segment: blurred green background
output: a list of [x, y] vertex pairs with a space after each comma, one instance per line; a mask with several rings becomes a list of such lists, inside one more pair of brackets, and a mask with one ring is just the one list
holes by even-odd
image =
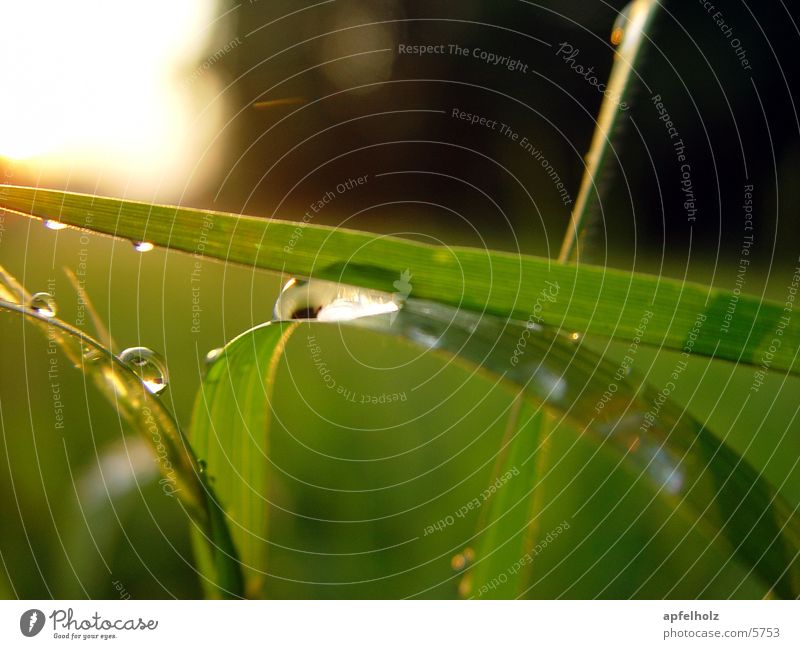
[[[455, 107], [503, 121], [538, 145], [575, 196], [601, 96], [542, 43], [569, 41], [604, 79], [614, 58], [607, 38], [622, 2], [336, 2], [308, 9], [285, 1], [210, 5], [204, 26], [189, 36], [201, 49], [166, 73], [168, 86], [182, 90], [184, 130], [173, 146], [187, 156], [114, 161], [69, 149], [18, 159], [0, 149], [4, 181], [298, 220], [318, 198], [346, 179], [368, 174], [367, 185], [345, 193], [314, 216], [314, 222], [436, 241], [553, 255], [570, 217], [550, 179], [524, 150], [493, 132], [458, 122], [448, 114]], [[294, 337], [279, 370], [270, 461], [275, 465], [269, 591], [273, 597], [455, 597], [461, 575], [451, 564], [454, 555], [475, 544], [475, 514], [426, 537], [423, 531], [479, 494], [489, 482], [513, 393], [487, 380], [374, 333], [316, 332], [340, 384], [360, 394], [405, 394], [408, 399], [381, 406], [349, 403], [323, 384], [308, 354], [306, 334]], [[797, 257], [800, 140], [792, 96], [796, 66], [786, 65], [798, 36], [781, 12], [737, 3], [721, 7], [748, 51], [754, 70], [745, 73], [710, 17], [690, 3], [667, 3], [639, 72], [652, 92], [662, 94], [689, 148], [700, 214], [689, 231], [671, 145], [642, 85], [626, 125], [615, 137], [615, 159], [604, 173], [602, 213], [588, 240], [585, 259], [734, 289], [742, 240], [742, 186], [755, 185], [755, 243], [743, 290], [783, 301]], [[3, 437], [0, 466], [0, 595], [7, 597], [120, 597], [201, 597], [183, 513], [156, 485], [155, 463], [140, 440], [80, 372], [61, 356], [57, 367], [66, 427], [55, 427], [46, 339], [14, 315], [0, 314], [0, 413]], [[186, 427], [208, 351], [269, 318], [283, 278], [223, 263], [201, 262], [199, 328], [193, 321], [193, 257], [157, 250], [141, 255], [127, 243], [69, 231], [52, 232], [20, 216], [3, 215], [0, 262], [31, 291], [53, 292], [63, 320], [75, 324], [80, 305], [62, 270], [85, 264], [85, 287], [120, 348], [144, 344], [166, 356], [171, 379], [162, 399]], [[532, 597], [751, 597], [765, 595], [748, 571], [711, 552], [697, 528], [625, 471], [615, 470], [618, 460], [564, 424], [548, 440], [536, 527], [544, 535], [568, 518], [572, 527], [537, 560]], [[794, 507], [800, 505], [799, 381], [772, 373], [740, 414], [754, 369], [695, 358], [672, 396], [749, 460]], [[458, 43], [518, 58], [531, 66], [527, 75], [452, 56], [409, 57], [397, 54], [398, 43]], [[677, 359], [672, 353], [641, 349], [634, 366], [656, 386], [663, 386]], [[610, 345], [605, 356], [617, 362], [625, 355], [626, 340]], [[581, 344], [604, 351], [607, 341], [584, 339]]]

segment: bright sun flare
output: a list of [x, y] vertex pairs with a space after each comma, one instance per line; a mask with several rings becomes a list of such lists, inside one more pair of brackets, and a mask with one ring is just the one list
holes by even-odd
[[35, 2], [3, 2], [0, 11], [0, 86], [3, 90], [0, 105], [0, 156], [13, 159], [127, 160], [131, 164], [153, 156], [168, 155], [185, 128], [187, 105], [179, 80], [205, 45], [212, 0], [139, 0], [135, 2], [115, 0], [39, 0]]

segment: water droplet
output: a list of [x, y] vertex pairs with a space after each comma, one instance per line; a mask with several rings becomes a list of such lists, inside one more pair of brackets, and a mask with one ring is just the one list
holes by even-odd
[[199, 471], [201, 474], [206, 473], [207, 469], [207, 465], [206, 461], [201, 459], [202, 460], [198, 460], [198, 465]]
[[665, 449], [661, 447], [650, 446], [643, 448], [643, 453], [645, 457], [649, 456], [649, 461], [647, 467], [650, 474], [660, 488], [670, 495], [674, 495], [680, 492], [684, 483], [684, 473], [677, 460]]
[[434, 349], [439, 346], [441, 337], [435, 333], [431, 333], [427, 331], [421, 326], [414, 326], [409, 328], [407, 333], [410, 338], [420, 345], [429, 349]]
[[45, 220], [43, 225], [47, 228], [55, 231], [62, 230], [68, 227], [68, 225], [56, 220]]
[[141, 253], [152, 251], [155, 247], [153, 243], [145, 241], [134, 241], [133, 244], [134, 250]]
[[54, 317], [57, 312], [57, 306], [54, 297], [48, 293], [44, 292], [39, 292], [31, 296], [28, 307], [39, 314], [46, 317]]
[[581, 337], [581, 334], [577, 332], [572, 332], [569, 337], [573, 341], [579, 341]]
[[628, 27], [630, 20], [634, 3], [631, 2], [623, 8], [618, 15], [611, 32], [610, 39], [611, 44], [617, 47], [622, 44], [625, 37], [627, 27]]
[[393, 294], [326, 281], [316, 280], [307, 282], [291, 279], [284, 287], [275, 305], [274, 318], [281, 320], [304, 319], [315, 319], [329, 322], [346, 321], [361, 317], [395, 313], [401, 309]]
[[554, 401], [559, 402], [564, 400], [568, 394], [568, 385], [564, 377], [554, 373], [544, 367], [540, 367], [534, 374], [534, 378], [536, 382], [541, 389], [547, 396], [548, 401]]
[[119, 360], [129, 367], [140, 379], [149, 392], [155, 395], [159, 394], [167, 387], [168, 379], [166, 364], [159, 354], [145, 347], [131, 347], [120, 353]]
[[220, 347], [210, 350], [205, 356], [205, 365], [212, 365], [222, 355], [224, 351], [224, 347]]

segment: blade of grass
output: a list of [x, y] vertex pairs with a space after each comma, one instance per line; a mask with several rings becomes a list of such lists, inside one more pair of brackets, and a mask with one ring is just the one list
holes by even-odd
[[[336, 323], [319, 323], [314, 326], [363, 327], [392, 336], [396, 340], [424, 346], [474, 372], [480, 372], [516, 386], [528, 400], [587, 435], [602, 451], [617, 453], [619, 467], [635, 475], [634, 485], [649, 489], [707, 538], [710, 547], [752, 569], [763, 584], [781, 597], [795, 597], [800, 591], [800, 519], [772, 487], [742, 458], [653, 387], [617, 375], [617, 367], [575, 344], [571, 338], [543, 328], [529, 329], [488, 316], [481, 316], [410, 298], [400, 312]], [[267, 368], [273, 366], [282, 334], [275, 324], [250, 331], [229, 348], [237, 356], [215, 373], [214, 383], [230, 372], [240, 377], [206, 399], [212, 414], [217, 407], [222, 414], [217, 439], [206, 443], [218, 445], [221, 453], [232, 447], [224, 432], [232, 427], [240, 445], [251, 448], [264, 473], [269, 468], [257, 451], [261, 449], [248, 434], [264, 430], [271, 391]], [[492, 520], [524, 529], [519, 517], [537, 515], [525, 506], [526, 498], [506, 501], [536, 478], [533, 462], [526, 463], [526, 474], [496, 506], [513, 508], [513, 514], [495, 510]], [[243, 509], [254, 495], [248, 483], [241, 484], [238, 467], [223, 455], [214, 473], [228, 472], [224, 496], [232, 499], [236, 490], [244, 491], [239, 500]], [[536, 445], [543, 430], [531, 423], [528, 432], [514, 437], [519, 445], [508, 452], [512, 462]], [[611, 382], [617, 387], [599, 415], [593, 411]], [[521, 338], [526, 340], [525, 352], [516, 366], [508, 367]], [[491, 533], [481, 551], [485, 557], [491, 555]], [[265, 526], [258, 511], [248, 524]], [[483, 569], [496, 570], [498, 563], [491, 562]], [[247, 555], [265, 550], [251, 547]], [[216, 395], [222, 395], [223, 403], [215, 404]], [[265, 475], [253, 479], [265, 484]], [[502, 523], [496, 533], [508, 531]], [[527, 579], [528, 570], [522, 570], [521, 579]], [[520, 419], [529, 424], [530, 416]]]
[[[783, 597], [796, 597], [800, 591], [800, 517], [749, 463], [657, 389], [632, 374], [620, 377], [619, 368], [563, 335], [540, 328], [531, 330], [490, 317], [480, 316], [413, 299], [408, 300], [390, 327], [385, 317], [355, 319], [350, 324], [401, 336], [411, 341], [436, 339], [435, 349], [517, 384], [534, 402], [543, 404], [549, 411], [593, 435], [597, 445], [615, 449], [622, 457], [622, 465], [635, 472], [683, 515], [688, 512], [712, 540], [755, 571], [766, 585]], [[524, 353], [516, 365], [509, 364], [524, 339]], [[610, 400], [606, 392], [611, 384], [616, 387]], [[595, 407], [600, 402], [606, 404], [598, 412]]]
[[529, 527], [536, 526], [536, 500], [538, 475], [536, 458], [545, 453], [548, 430], [546, 413], [527, 399], [518, 396], [508, 423], [508, 429], [489, 484], [479, 497], [486, 505], [482, 510], [478, 526], [479, 539], [475, 547], [475, 564], [464, 576], [459, 589], [461, 596], [500, 599], [514, 598], [521, 594], [522, 566], [516, 565], [525, 554], [524, 549]]
[[[279, 272], [337, 281], [388, 291], [406, 269], [413, 269], [414, 296], [473, 311], [524, 320], [531, 318], [551, 326], [600, 335], [640, 340], [645, 343], [679, 351], [691, 343], [693, 353], [797, 373], [800, 369], [800, 327], [788, 317], [783, 304], [691, 283], [600, 267], [554, 263], [548, 259], [461, 247], [445, 248], [354, 231], [176, 207], [163, 206], [40, 189], [0, 186], [0, 208], [43, 219], [56, 219], [71, 226], [135, 241], [145, 240], [162, 247]], [[644, 311], [654, 313], [644, 331], [639, 327]], [[727, 324], [727, 309], [736, 301], [736, 317]], [[555, 287], [554, 299], [541, 299]]]
[[[598, 199], [598, 182], [610, 150], [613, 134], [620, 120], [620, 105], [628, 101], [635, 67], [660, 4], [657, 0], [633, 0], [620, 15], [620, 38], [614, 58], [614, 62], [586, 161], [586, 166], [568, 228], [558, 258], [560, 262], [569, 262], [576, 254], [580, 238], [589, 224], [592, 210]], [[612, 42], [616, 35], [612, 34]]]
[[100, 342], [104, 347], [112, 352], [118, 348], [109, 331], [99, 314], [95, 308], [91, 299], [87, 292], [73, 271], [69, 267], [64, 267], [63, 270], [79, 299], [89, 313], [93, 325], [97, 336]]
[[[213, 560], [216, 582], [223, 595], [240, 596], [242, 591], [241, 577], [236, 559], [236, 553], [227, 528], [221, 518], [213, 490], [206, 482], [190, 446], [172, 416], [157, 399], [150, 394], [135, 374], [105, 347], [81, 331], [54, 317], [47, 317], [20, 304], [0, 298], [0, 310], [17, 314], [31, 322], [59, 347], [76, 368], [92, 379], [100, 391], [128, 424], [144, 437], [157, 457], [159, 470], [171, 484], [170, 491], [179, 499], [198, 530], [202, 530], [207, 546], [206, 552]], [[0, 296], [9, 297], [18, 294], [24, 298], [28, 292], [0, 267]]]
[[231, 341], [211, 366], [196, 397], [191, 426], [193, 447], [206, 464], [209, 477], [225, 505], [225, 511], [242, 566], [247, 596], [263, 596], [263, 583], [268, 567], [268, 555], [269, 430], [272, 408], [272, 390], [277, 364], [287, 341], [297, 327], [297, 323], [269, 325], [252, 330]]

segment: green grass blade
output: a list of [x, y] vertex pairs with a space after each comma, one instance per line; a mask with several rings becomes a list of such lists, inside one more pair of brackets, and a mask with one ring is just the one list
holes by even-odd
[[[517, 384], [528, 397], [592, 436], [599, 447], [614, 449], [623, 457], [623, 466], [635, 473], [681, 514], [703, 529], [715, 547], [734, 556], [750, 568], [780, 597], [796, 597], [800, 592], [800, 518], [749, 463], [659, 391], [633, 376], [621, 376], [618, 368], [565, 336], [540, 328], [527, 331], [523, 355], [512, 369], [507, 364], [523, 338], [523, 328], [494, 318], [456, 311], [439, 305], [409, 299], [390, 327], [384, 317], [356, 319], [351, 324], [402, 336], [414, 342], [422, 331], [426, 340], [436, 340], [435, 348]], [[617, 387], [610, 399], [605, 399], [609, 384]], [[598, 411], [594, 407], [603, 401], [606, 405]]]
[[[331, 280], [388, 291], [407, 268], [414, 274], [413, 296], [469, 310], [522, 320], [531, 318], [548, 325], [594, 334], [632, 339], [639, 336], [641, 342], [679, 351], [691, 343], [693, 353], [795, 373], [799, 371], [800, 329], [783, 304], [685, 282], [594, 266], [558, 264], [548, 259], [468, 248], [445, 248], [347, 230], [176, 207], [168, 207], [64, 192], [0, 185], [0, 208], [44, 219], [55, 219], [71, 226], [213, 258], [289, 274]], [[727, 309], [736, 303], [735, 316], [723, 332]], [[637, 331], [646, 310], [653, 314], [645, 331]], [[542, 297], [555, 291], [553, 299]]]
[[[206, 553], [213, 561], [216, 582], [223, 596], [241, 596], [242, 582], [235, 550], [227, 527], [221, 519], [213, 490], [207, 483], [188, 443], [175, 420], [158, 399], [152, 396], [134, 373], [106, 348], [81, 331], [53, 317], [47, 317], [22, 305], [0, 299], [0, 310], [19, 314], [37, 326], [84, 374], [92, 379], [100, 391], [135, 431], [140, 434], [151, 447], [158, 461], [158, 467], [163, 476], [162, 482], [179, 500], [194, 523], [193, 527], [203, 539]], [[9, 283], [10, 277], [3, 272], [0, 295], [8, 298], [14, 293], [24, 291], [19, 285]]]
[[462, 596], [492, 599], [511, 599], [522, 594], [523, 565], [520, 560], [526, 556], [526, 543], [533, 535], [538, 523], [536, 514], [539, 499], [538, 472], [539, 459], [547, 453], [548, 417], [542, 408], [525, 398], [518, 397], [510, 417], [504, 442], [489, 484], [478, 498], [485, 503], [478, 525], [479, 538], [475, 546], [475, 565], [466, 572], [459, 589]]
[[[524, 354], [512, 372], [505, 367], [524, 329], [491, 317], [482, 317], [430, 303], [410, 299], [398, 313], [314, 326], [363, 327], [418, 345], [422, 344], [438, 354], [455, 359], [470, 372], [478, 371], [516, 386], [530, 402], [519, 420], [524, 430], [513, 437], [505, 463], [514, 465], [538, 447], [543, 431], [530, 409], [540, 406], [603, 451], [617, 454], [619, 467], [635, 477], [634, 486], [647, 491], [704, 536], [713, 552], [733, 558], [753, 572], [765, 589], [781, 597], [796, 597], [800, 591], [800, 519], [773, 488], [742, 458], [655, 389], [618, 375], [617, 366], [603, 360], [566, 337], [545, 328], [529, 329]], [[272, 369], [287, 332], [275, 323], [248, 332], [228, 348], [229, 360], [212, 370], [204, 399], [217, 432], [196, 443], [209, 449], [209, 469], [220, 481], [222, 496], [233, 503], [234, 536], [243, 544], [242, 559], [263, 566], [265, 549], [257, 546], [266, 538], [263, 487], [267, 481], [268, 460], [264, 456], [264, 432], [268, 425]], [[536, 518], [536, 501], [527, 495], [537, 477], [537, 462], [528, 462], [518, 480], [494, 505], [489, 532], [475, 558], [479, 561], [499, 550], [498, 561], [485, 564], [481, 579], [519, 550], [522, 538], [538, 540], [535, 532], [508, 535], [509, 529], [532, 528], [523, 522], [526, 515]], [[593, 410], [611, 381], [618, 387], [599, 415]], [[519, 588], [530, 581], [530, 565], [520, 571]], [[482, 586], [476, 577], [465, 591]], [[252, 497], [258, 502], [255, 510], [249, 509]]]
[[244, 572], [246, 593], [250, 596], [262, 595], [263, 582], [267, 571], [269, 480], [270, 463], [268, 457], [269, 427], [272, 410], [272, 390], [276, 368], [286, 342], [296, 328], [298, 323], [282, 324], [278, 323], [256, 328], [231, 341], [211, 366], [198, 393], [193, 411], [191, 428], [193, 446], [206, 465], [208, 475], [220, 497]]
[[563, 240], [558, 261], [566, 262], [574, 258], [581, 238], [585, 231], [593, 214], [592, 209], [599, 199], [598, 188], [601, 173], [612, 147], [612, 139], [623, 112], [619, 105], [628, 103], [636, 66], [657, 11], [661, 6], [658, 0], [632, 0], [620, 15], [621, 40], [615, 53], [614, 62], [598, 117], [590, 148], [585, 160], [586, 165], [568, 229]]

